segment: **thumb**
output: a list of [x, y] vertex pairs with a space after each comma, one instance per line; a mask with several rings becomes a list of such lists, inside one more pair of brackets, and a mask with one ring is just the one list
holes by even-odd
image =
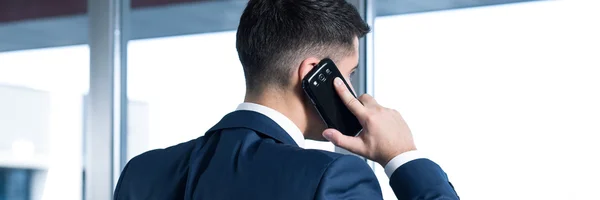
[[339, 147], [343, 148], [353, 153], [361, 155], [365, 152], [366, 148], [364, 143], [360, 137], [355, 137], [347, 136], [335, 129], [327, 129], [322, 133], [323, 137], [324, 137], [335, 145]]

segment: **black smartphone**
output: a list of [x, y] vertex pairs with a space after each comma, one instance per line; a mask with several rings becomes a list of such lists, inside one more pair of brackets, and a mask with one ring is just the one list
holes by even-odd
[[350, 136], [356, 136], [361, 132], [363, 128], [355, 116], [346, 106], [342, 101], [340, 97], [337, 93], [334, 87], [334, 79], [339, 76], [350, 92], [356, 97], [333, 61], [329, 58], [325, 58], [304, 77], [302, 81], [302, 87], [308, 97], [314, 105], [320, 116], [329, 128], [334, 128], [341, 132], [342, 134]]

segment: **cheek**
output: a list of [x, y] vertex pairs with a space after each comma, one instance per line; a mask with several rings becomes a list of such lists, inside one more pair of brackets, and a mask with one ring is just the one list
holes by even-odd
[[351, 85], [352, 79], [351, 75], [344, 75], [344, 78], [346, 82], [350, 85]]
[[353, 80], [349, 77], [351, 76], [348, 76], [344, 77], [347, 83], [351, 89], [354, 94], [356, 94], [356, 91], [353, 86], [351, 80]]
[[357, 94], [355, 89], [353, 87], [351, 83], [350, 85], [349, 85], [353, 93], [357, 96], [359, 94]]

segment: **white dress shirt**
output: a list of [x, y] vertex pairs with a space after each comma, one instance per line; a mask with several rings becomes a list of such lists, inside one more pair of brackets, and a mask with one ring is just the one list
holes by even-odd
[[[291, 120], [281, 113], [271, 108], [258, 104], [245, 102], [239, 105], [236, 110], [244, 110], [257, 112], [262, 114], [268, 117], [275, 122], [289, 134], [299, 147], [304, 148], [304, 141], [305, 139], [303, 134], [301, 131]], [[404, 164], [416, 159], [424, 158], [419, 151], [414, 150], [414, 151], [405, 152], [395, 157], [387, 163], [384, 169], [388, 177], [392, 177], [391, 176], [395, 170]]]

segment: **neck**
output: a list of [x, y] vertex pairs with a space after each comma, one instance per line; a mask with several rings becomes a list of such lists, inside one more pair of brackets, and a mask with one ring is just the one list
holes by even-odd
[[307, 127], [307, 120], [304, 114], [303, 105], [301, 101], [296, 98], [294, 94], [281, 91], [275, 92], [263, 92], [259, 95], [254, 95], [247, 93], [245, 97], [244, 102], [253, 103], [259, 104], [270, 108], [275, 110], [281, 113], [291, 120], [300, 130], [303, 134], [306, 133]]

